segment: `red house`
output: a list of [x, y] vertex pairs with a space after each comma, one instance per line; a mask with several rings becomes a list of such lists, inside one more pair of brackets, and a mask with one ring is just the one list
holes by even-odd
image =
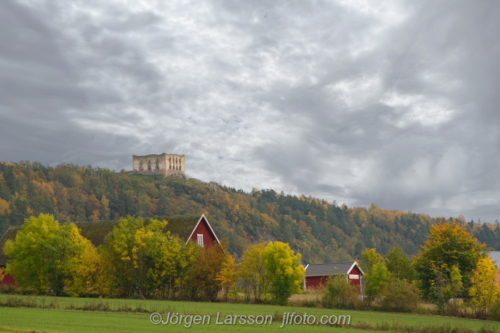
[[306, 271], [304, 283], [304, 290], [311, 288], [321, 288], [325, 286], [328, 279], [333, 276], [345, 275], [351, 285], [357, 286], [362, 293], [362, 278], [364, 273], [355, 261], [352, 262], [331, 263], [323, 264], [308, 264], [305, 268]]
[[[178, 236], [186, 242], [192, 241], [203, 247], [207, 248], [220, 243], [218, 238], [206, 217], [203, 215], [187, 215], [166, 217], [160, 219], [169, 221], [164, 231]], [[75, 223], [80, 230], [82, 235], [91, 241], [93, 245], [97, 247], [104, 244], [105, 238], [110, 234], [114, 227], [118, 225], [120, 221], [109, 221], [87, 222]], [[18, 231], [21, 230], [21, 226], [11, 226], [0, 240], [0, 268], [5, 268], [9, 258], [3, 253], [3, 248], [7, 240], [14, 240]], [[16, 285], [14, 278], [6, 273], [4, 278], [0, 283], [6, 285]], [[148, 224], [148, 219], [144, 221]]]

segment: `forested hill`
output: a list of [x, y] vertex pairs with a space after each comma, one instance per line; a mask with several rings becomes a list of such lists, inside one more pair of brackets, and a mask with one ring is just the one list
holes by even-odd
[[[25, 162], [14, 164], [2, 162], [0, 166], [0, 236], [9, 226], [22, 224], [26, 217], [43, 213], [54, 214], [59, 221], [92, 221], [114, 219], [129, 215], [136, 217], [147, 217], [202, 213], [206, 215], [220, 238], [229, 238], [231, 252], [240, 255], [245, 247], [251, 242], [277, 240], [290, 243], [293, 249], [302, 253], [304, 261], [316, 263], [342, 261], [358, 258], [365, 248], [375, 248], [385, 254], [393, 245], [399, 245], [409, 254], [416, 254], [427, 237], [430, 225], [444, 221], [446, 218], [431, 218], [424, 214], [381, 209], [374, 204], [368, 208], [360, 207], [350, 208], [310, 197], [297, 197], [269, 190], [254, 191], [249, 193], [216, 184], [178, 178], [163, 178], [159, 176], [146, 176], [118, 173], [105, 169], [67, 165], [48, 167], [38, 163]], [[487, 224], [481, 225], [469, 222], [465, 224], [478, 239], [494, 249], [500, 250], [500, 227]]]

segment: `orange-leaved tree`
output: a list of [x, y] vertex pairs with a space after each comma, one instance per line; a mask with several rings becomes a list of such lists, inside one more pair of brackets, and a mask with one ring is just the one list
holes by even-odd
[[444, 223], [431, 226], [431, 232], [428, 239], [415, 260], [415, 268], [421, 281], [421, 287], [425, 297], [432, 299], [436, 299], [436, 294], [441, 294], [438, 289], [448, 288], [452, 278], [451, 274], [453, 269], [458, 269], [462, 278], [463, 288], [462, 297], [467, 297], [471, 286], [471, 279], [474, 269], [476, 269], [479, 260], [485, 256], [485, 245], [478, 242], [464, 227], [454, 221], [453, 223]]

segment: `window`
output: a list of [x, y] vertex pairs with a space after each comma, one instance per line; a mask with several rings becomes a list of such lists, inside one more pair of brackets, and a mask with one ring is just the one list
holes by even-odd
[[200, 246], [204, 246], [203, 234], [197, 234], [197, 244]]

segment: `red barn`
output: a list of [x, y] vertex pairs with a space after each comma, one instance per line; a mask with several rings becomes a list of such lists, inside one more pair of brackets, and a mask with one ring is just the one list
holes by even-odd
[[[164, 231], [178, 236], [186, 242], [193, 241], [199, 245], [206, 248], [220, 243], [220, 242], [212, 227], [204, 215], [187, 215], [166, 217], [160, 219], [169, 221]], [[91, 241], [93, 245], [97, 247], [103, 244], [106, 237], [110, 234], [114, 227], [118, 225], [119, 221], [109, 221], [87, 222], [75, 223], [80, 230], [82, 235]], [[21, 230], [21, 226], [11, 226], [0, 241], [0, 268], [5, 268], [7, 263], [8, 259], [3, 252], [3, 248], [7, 240], [14, 240], [18, 231]], [[0, 283], [6, 285], [16, 285], [14, 278], [6, 273], [5, 278]], [[146, 224], [149, 221], [145, 220]]]
[[308, 288], [320, 288], [325, 286], [328, 279], [333, 276], [345, 275], [352, 285], [357, 286], [362, 293], [362, 278], [364, 273], [355, 261], [352, 262], [331, 263], [323, 264], [309, 264], [305, 267], [306, 275], [304, 282], [304, 291]]

